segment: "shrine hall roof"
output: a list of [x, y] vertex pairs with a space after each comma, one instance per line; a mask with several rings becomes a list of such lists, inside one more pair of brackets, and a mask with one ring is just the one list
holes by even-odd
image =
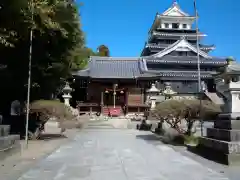
[[[74, 73], [73, 72], [73, 76], [84, 77], [96, 79], [127, 79], [146, 78], [169, 77], [191, 77], [195, 78], [198, 75], [196, 71], [182, 70], [175, 71], [173, 70], [156, 70], [148, 69], [148, 64], [154, 63], [161, 64], [197, 64], [197, 57], [191, 57], [171, 56], [167, 55], [161, 58], [148, 56], [146, 57], [128, 57], [130, 58], [124, 57], [102, 57], [94, 56], [90, 57], [88, 65], [85, 70], [80, 70]], [[211, 64], [215, 66], [220, 67], [226, 65], [226, 62], [224, 58], [216, 58], [214, 57], [210, 59], [202, 58], [200, 60], [201, 64]], [[208, 78], [211, 77], [213, 72], [201, 72], [201, 76], [204, 78]]]
[[129, 79], [132, 79], [140, 76], [141, 72], [141, 58], [137, 58], [133, 57], [134, 58], [120, 57], [104, 57], [92, 56], [89, 61], [88, 66], [85, 70], [81, 70], [76, 72], [77, 73], [73, 73], [73, 75], [78, 76], [103, 79], [106, 78]]

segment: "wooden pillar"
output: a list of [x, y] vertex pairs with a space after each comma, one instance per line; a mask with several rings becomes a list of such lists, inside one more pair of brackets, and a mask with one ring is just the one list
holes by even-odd
[[141, 88], [141, 104], [144, 104], [144, 88]]
[[101, 104], [100, 102], [101, 110], [101, 114], [103, 114], [104, 100], [104, 93], [102, 89], [101, 94]]
[[126, 89], [125, 96], [125, 100], [126, 110], [126, 114], [128, 114], [128, 98], [129, 94], [128, 89]]

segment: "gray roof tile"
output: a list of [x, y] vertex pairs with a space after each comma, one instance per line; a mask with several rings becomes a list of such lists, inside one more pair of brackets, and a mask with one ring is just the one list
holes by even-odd
[[[88, 66], [85, 70], [81, 70], [72, 74], [76, 76], [87, 77], [98, 79], [105, 79], [109, 78], [124, 79], [144, 78], [165, 77], [198, 77], [197, 71], [184, 71], [162, 70], [151, 70], [147, 68], [147, 63], [185, 63], [189, 64], [189, 62], [194, 63], [198, 62], [196, 57], [184, 57], [170, 56], [168, 55], [161, 58], [145, 57], [128, 58], [122, 57], [116, 58], [118, 57], [102, 57], [94, 56], [90, 58]], [[215, 58], [211, 59], [201, 59], [202, 63], [207, 63], [211, 64], [211, 62], [219, 62], [215, 64], [221, 66], [226, 63], [225, 59], [221, 58]], [[211, 77], [213, 72], [201, 72], [201, 77], [206, 78]]]
[[[156, 58], [149, 56], [144, 57], [147, 63], [179, 63], [184, 64], [197, 63], [197, 57], [195, 56], [175, 56], [167, 55], [160, 58]], [[223, 65], [227, 64], [226, 60], [225, 58], [213, 57], [211, 59], [201, 58], [200, 56], [200, 60], [201, 64], [216, 64]]]
[[124, 79], [135, 78], [141, 75], [141, 67], [140, 62], [141, 64], [141, 59], [139, 58], [124, 58], [100, 57], [94, 56], [92, 57], [91, 57], [89, 62], [88, 69], [84, 70], [80, 70], [72, 75], [81, 76], [87, 76], [93, 78], [120, 78]]

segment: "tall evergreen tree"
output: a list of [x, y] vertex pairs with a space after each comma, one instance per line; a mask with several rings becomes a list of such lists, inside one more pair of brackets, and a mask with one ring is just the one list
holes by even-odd
[[0, 68], [0, 81], [5, 82], [5, 86], [0, 90], [9, 93], [12, 91], [14, 93], [18, 88], [18, 92], [26, 92], [28, 73], [29, 51], [30, 40], [29, 39], [30, 30], [32, 27], [33, 33], [33, 37], [32, 46], [33, 50], [32, 55], [32, 97], [39, 98], [49, 98], [51, 94], [55, 92], [57, 88], [71, 73], [72, 68], [82, 68], [87, 63], [86, 58], [93, 53], [91, 50], [85, 47], [84, 33], [82, 32], [79, 14], [80, 10], [80, 6], [75, 3], [68, 0], [2, 0], [0, 3], [0, 16], [1, 20], [0, 27], [0, 49], [1, 53], [0, 66], [6, 68]]
[[110, 52], [108, 47], [104, 45], [100, 45], [97, 50], [98, 50], [98, 55], [100, 56], [104, 56], [109, 57], [110, 56]]

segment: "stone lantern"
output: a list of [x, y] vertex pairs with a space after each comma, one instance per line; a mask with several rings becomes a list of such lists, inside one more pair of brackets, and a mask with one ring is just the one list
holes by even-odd
[[221, 73], [215, 76], [216, 86], [216, 90], [222, 94], [225, 98], [224, 107], [224, 114], [232, 118], [240, 118], [240, 70], [240, 65], [233, 61], [232, 59], [230, 62], [228, 57], [227, 61], [228, 65], [222, 69], [221, 68]]
[[68, 82], [66, 82], [66, 84], [62, 91], [63, 91], [63, 95], [62, 96], [64, 99], [64, 103], [66, 106], [70, 106], [70, 102], [69, 102], [72, 97], [70, 93], [72, 92], [72, 88], [70, 87]]
[[177, 93], [178, 92], [173, 91], [170, 83], [168, 81], [167, 83], [166, 81], [165, 86], [163, 93], [165, 95], [165, 99], [170, 99], [172, 96], [173, 95]]
[[156, 101], [158, 94], [159, 96], [160, 91], [161, 90], [157, 89], [155, 84], [154, 82], [151, 86], [151, 88], [146, 91], [147, 93], [147, 97], [148, 97], [147, 99], [151, 102], [149, 102], [152, 110], [153, 109], [156, 107]]
[[219, 155], [215, 157], [221, 157], [221, 162], [228, 165], [235, 164], [233, 163], [239, 164], [240, 160], [240, 100], [240, 64], [238, 64], [232, 60], [231, 61], [228, 57], [227, 61], [227, 65], [221, 69], [219, 74], [215, 75], [216, 89], [218, 92], [224, 96], [224, 104], [223, 113], [219, 114], [218, 118], [214, 123], [214, 128], [207, 128], [207, 137], [201, 137], [199, 141], [199, 145], [206, 148], [207, 152], [216, 154], [216, 151]]

